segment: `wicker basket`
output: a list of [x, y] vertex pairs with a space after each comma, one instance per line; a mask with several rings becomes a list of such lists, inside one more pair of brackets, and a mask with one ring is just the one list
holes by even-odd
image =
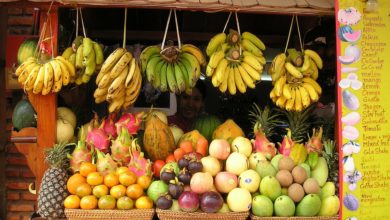
[[339, 216], [322, 216], [304, 217], [300, 217], [296, 216], [292, 217], [259, 217], [252, 214], [250, 216], [251, 219], [256, 220], [339, 220]]
[[69, 220], [91, 220], [102, 219], [125, 220], [132, 219], [143, 220], [150, 220], [153, 218], [155, 211], [154, 209], [143, 209], [121, 210], [91, 210], [71, 209], [65, 209], [65, 214], [68, 219]]
[[157, 215], [160, 220], [199, 220], [207, 219], [220, 220], [245, 220], [249, 217], [249, 212], [240, 212], [218, 213], [214, 213], [194, 212], [190, 212], [172, 211], [168, 210], [156, 209], [156, 211]]

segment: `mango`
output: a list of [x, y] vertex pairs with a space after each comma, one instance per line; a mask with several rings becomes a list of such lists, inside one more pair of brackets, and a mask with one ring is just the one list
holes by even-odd
[[280, 159], [284, 157], [283, 156], [282, 154], [278, 154], [274, 156], [271, 161], [272, 166], [277, 170], [278, 170], [278, 166], [279, 162]]
[[274, 206], [274, 211], [276, 216], [283, 217], [287, 217], [294, 216], [295, 210], [295, 205], [292, 199], [289, 197], [285, 195], [281, 195], [283, 196], [279, 196], [275, 201]]
[[329, 173], [328, 168], [327, 162], [326, 162], [325, 158], [321, 157], [319, 157], [316, 165], [312, 171], [311, 169], [311, 177], [317, 180], [318, 184], [322, 187], [326, 182], [328, 178]]
[[301, 200], [297, 206], [295, 215], [300, 216], [316, 216], [320, 210], [321, 208], [321, 201], [320, 197], [316, 194], [308, 194]]
[[281, 195], [282, 191], [281, 186], [278, 180], [273, 176], [265, 176], [265, 177], [261, 179], [260, 188], [260, 193], [268, 197], [273, 201], [275, 201], [275, 199]]
[[321, 187], [320, 196], [321, 200], [323, 200], [328, 197], [331, 196], [335, 195], [335, 184], [332, 182], [326, 182], [322, 188]]
[[322, 202], [320, 210], [318, 214], [320, 216], [333, 216], [337, 214], [339, 210], [340, 205], [340, 201], [338, 197], [334, 195], [332, 196], [326, 197], [326, 198], [322, 200]]

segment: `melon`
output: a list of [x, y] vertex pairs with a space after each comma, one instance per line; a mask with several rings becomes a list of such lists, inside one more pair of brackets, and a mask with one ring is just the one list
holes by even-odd
[[27, 58], [34, 56], [35, 51], [37, 46], [37, 39], [35, 38], [31, 38], [23, 41], [23, 42], [19, 47], [17, 55], [17, 63], [20, 64], [27, 60]]
[[196, 120], [194, 124], [194, 129], [199, 131], [209, 142], [211, 142], [213, 133], [218, 126], [222, 123], [220, 119], [216, 116], [212, 115], [200, 115]]
[[343, 55], [345, 56], [339, 56], [339, 59], [342, 64], [351, 64], [355, 61], [355, 57], [353, 56]]
[[343, 34], [343, 38], [344, 38], [346, 42], [350, 42], [353, 43], [359, 40], [361, 36], [361, 32], [362, 34], [361, 30], [358, 30], [354, 31], [352, 33], [348, 33], [348, 32]]
[[346, 26], [341, 26], [338, 31], [338, 35], [340, 39], [341, 40], [345, 42], [348, 41], [344, 38], [344, 34], [347, 33], [352, 33], [353, 31], [352, 27], [348, 25], [344, 25]]

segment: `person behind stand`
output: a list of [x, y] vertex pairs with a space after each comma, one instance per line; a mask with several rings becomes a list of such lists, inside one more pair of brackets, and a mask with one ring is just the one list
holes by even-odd
[[192, 90], [192, 94], [190, 96], [184, 92], [177, 96], [177, 112], [173, 115], [168, 117], [168, 125], [174, 124], [181, 128], [184, 133], [191, 131], [194, 121], [199, 114], [203, 113], [204, 109], [204, 102], [206, 94], [206, 88], [204, 83], [200, 80], [198, 80], [195, 86]]

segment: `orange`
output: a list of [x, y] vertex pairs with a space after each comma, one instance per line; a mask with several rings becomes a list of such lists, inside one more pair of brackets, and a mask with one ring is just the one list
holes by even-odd
[[115, 185], [117, 186], [113, 186], [110, 190], [110, 195], [117, 199], [121, 197], [126, 195], [126, 190], [127, 190], [125, 186], [121, 185]]
[[110, 188], [114, 186], [119, 184], [119, 180], [118, 176], [114, 173], [111, 173], [107, 174], [104, 178], [104, 184]]
[[141, 197], [137, 199], [135, 203], [135, 207], [138, 209], [149, 209], [153, 208], [153, 202], [149, 197], [145, 196], [141, 196]]
[[98, 185], [94, 187], [92, 191], [93, 195], [94, 195], [98, 198], [102, 197], [103, 196], [108, 194], [109, 190], [107, 186], [105, 185]]
[[83, 196], [85, 197], [81, 198], [80, 203], [80, 208], [82, 209], [86, 209], [90, 210], [91, 209], [96, 209], [97, 207], [98, 201], [96, 197], [92, 195], [87, 195], [89, 196]]
[[67, 188], [70, 193], [74, 195], [76, 194], [76, 191], [77, 187], [86, 182], [85, 176], [84, 178], [80, 173], [75, 173], [68, 179], [67, 184]]
[[136, 183], [137, 179], [137, 177], [133, 172], [129, 170], [128, 172], [121, 173], [119, 176], [119, 181], [122, 185], [127, 186], [131, 185], [135, 183]]
[[92, 162], [87, 162], [86, 161], [82, 162], [79, 169], [80, 169], [79, 171], [82, 176], [87, 177], [89, 173], [96, 172], [97, 168], [95, 164], [90, 163]]
[[80, 206], [80, 198], [76, 195], [69, 195], [69, 197], [68, 195], [64, 201], [64, 207], [70, 209], [78, 209]]
[[119, 174], [125, 173], [130, 171], [128, 167], [124, 166], [120, 166], [122, 167], [118, 167], [115, 172], [119, 177], [121, 175]]
[[91, 186], [87, 183], [84, 183], [80, 185], [76, 188], [76, 195], [80, 197], [81, 198], [88, 195], [91, 195], [92, 191], [92, 190]]
[[118, 210], [119, 209], [124, 210], [128, 209], [132, 209], [134, 205], [134, 201], [128, 197], [126, 196], [124, 196], [118, 199], [116, 205]]
[[147, 189], [151, 183], [152, 182], [152, 178], [150, 176], [144, 175], [139, 177], [138, 176], [137, 183], [138, 184], [144, 189]]
[[144, 192], [143, 193], [143, 189], [141, 185], [137, 184], [133, 184], [129, 186], [128, 186], [126, 191], [126, 195], [132, 199], [137, 199], [142, 196]]
[[106, 195], [99, 198], [98, 205], [99, 209], [114, 209], [116, 205], [116, 200], [113, 196], [109, 195]]
[[86, 179], [87, 183], [93, 186], [99, 185], [103, 183], [104, 177], [98, 172], [91, 172], [93, 173], [89, 173]]

